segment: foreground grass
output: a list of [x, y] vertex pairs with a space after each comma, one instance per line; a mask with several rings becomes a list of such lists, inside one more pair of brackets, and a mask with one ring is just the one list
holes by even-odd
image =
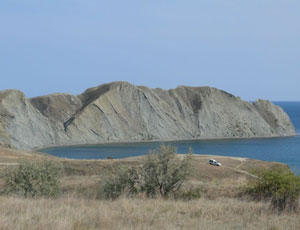
[[188, 202], [184, 201], [178, 201], [154, 199], [132, 199], [124, 198], [114, 201], [107, 201], [86, 199], [82, 199], [71, 197], [63, 197], [55, 200], [49, 199], [25, 199], [10, 197], [0, 197], [0, 229], [11, 230], [24, 229], [22, 230], [52, 229], [61, 230], [116, 229], [164, 229], [168, 230], [181, 229], [266, 229], [274, 230], [279, 229], [300, 229], [300, 222], [299, 215], [290, 213], [278, 215], [268, 209], [268, 205], [264, 203], [258, 203], [229, 198], [219, 198], [215, 200], [211, 200], [204, 198]]
[[[0, 173], [7, 167], [16, 167], [22, 159], [30, 160], [45, 159], [62, 162], [65, 174], [61, 179], [62, 195], [56, 199], [28, 199], [0, 196], [0, 229], [10, 230], [65, 229], [81, 230], [98, 229], [207, 229], [268, 229], [272, 230], [283, 229], [300, 229], [300, 219], [299, 214], [287, 213], [276, 214], [273, 210], [269, 210], [269, 204], [257, 202], [243, 201], [236, 198], [240, 187], [257, 178], [254, 173], [255, 169], [270, 168], [275, 166], [288, 167], [274, 162], [266, 162], [241, 158], [195, 155], [192, 164], [193, 173], [185, 185], [185, 188], [201, 188], [201, 199], [188, 201], [153, 199], [145, 199], [140, 196], [134, 199], [122, 198], [115, 201], [96, 200], [99, 189], [99, 183], [106, 176], [114, 174], [119, 166], [138, 166], [142, 163], [143, 157], [135, 157], [117, 160], [75, 160], [59, 159], [46, 155], [33, 152], [16, 151], [0, 147]], [[222, 162], [222, 167], [216, 167], [208, 164], [210, 157]], [[4, 188], [4, 180], [0, 177], [0, 190]]]

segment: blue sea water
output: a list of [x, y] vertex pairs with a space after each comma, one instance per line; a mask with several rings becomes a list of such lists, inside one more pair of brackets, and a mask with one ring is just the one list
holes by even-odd
[[[184, 141], [164, 142], [164, 143], [176, 146], [179, 153], [187, 153], [189, 148], [192, 148], [193, 153], [200, 154], [241, 157], [251, 158], [268, 161], [274, 161], [286, 163], [298, 173], [300, 172], [300, 136], [296, 136], [294, 137], [251, 139], [238, 139], [216, 140], [196, 140]], [[163, 142], [145, 142], [143, 143], [133, 143], [111, 144], [87, 145], [73, 146], [57, 147], [53, 147], [40, 150], [58, 157], [77, 159], [105, 159], [109, 157], [120, 158], [143, 155], [149, 152], [150, 149], [155, 149], [160, 146]], [[300, 102], [273, 102], [282, 107], [289, 115], [295, 127], [297, 133], [300, 134]]]

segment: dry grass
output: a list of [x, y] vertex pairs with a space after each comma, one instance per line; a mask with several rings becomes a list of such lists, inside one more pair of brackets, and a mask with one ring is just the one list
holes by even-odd
[[[191, 186], [200, 188], [205, 191], [202, 195], [210, 199], [214, 199], [221, 196], [229, 197], [233, 197], [236, 195], [238, 188], [245, 184], [249, 180], [250, 180], [256, 177], [250, 173], [255, 169], [260, 168], [268, 168], [284, 164], [266, 162], [249, 159], [199, 155], [195, 155], [192, 162], [193, 172], [186, 185], [187, 189]], [[115, 172], [115, 169], [121, 165], [124, 166], [137, 166], [141, 164], [143, 157], [135, 157], [131, 158], [114, 160], [62, 160], [66, 174], [62, 181], [63, 191], [78, 196], [88, 198], [95, 198], [97, 191], [99, 188], [99, 182], [102, 178]], [[208, 159], [213, 158], [223, 163], [223, 167], [219, 167], [208, 165]]]
[[[23, 159], [37, 160], [38, 159], [49, 159], [61, 162], [64, 167], [65, 175], [62, 179], [62, 189], [65, 194], [71, 194], [78, 197], [91, 199], [95, 198], [99, 187], [99, 181], [106, 176], [114, 173], [117, 167], [121, 166], [139, 166], [145, 157], [134, 157], [116, 160], [75, 160], [56, 158], [52, 156], [31, 151], [21, 151], [0, 147], [0, 173], [6, 167], [12, 167]], [[238, 187], [244, 184], [249, 180], [253, 179], [252, 171], [257, 168], [269, 168], [280, 163], [264, 162], [250, 159], [203, 155], [194, 155], [192, 165], [193, 169], [193, 173], [186, 185], [188, 189], [191, 186], [198, 187], [207, 192], [202, 194], [205, 198], [214, 199], [221, 196], [228, 197], [235, 197]], [[207, 163], [210, 157], [222, 162], [222, 167], [211, 166]], [[0, 189], [3, 188], [3, 179], [0, 178]]]
[[130, 199], [123, 198], [115, 201], [108, 201], [81, 199], [70, 197], [61, 198], [57, 200], [43, 199], [24, 199], [9, 197], [0, 197], [0, 204], [1, 211], [0, 218], [0, 229], [11, 230], [16, 230], [20, 229], [25, 230], [46, 230], [50, 229], [61, 230], [118, 229], [147, 229], [151, 230], [164, 229], [170, 230], [181, 229], [225, 229], [290, 229], [300, 229], [299, 215], [295, 214], [285, 214], [277, 215], [270, 211], [266, 204], [243, 201], [229, 198], [219, 198], [215, 200], [201, 199], [189, 202], [168, 200]]
[[0, 145], [0, 161], [1, 165], [11, 164], [14, 163], [18, 163], [20, 160], [25, 159], [35, 160], [46, 159], [57, 160], [57, 158], [47, 154], [39, 153], [32, 151], [24, 151], [6, 148], [5, 148]]
[[[136, 199], [121, 198], [115, 201], [95, 200], [99, 185], [99, 181], [105, 176], [113, 173], [119, 165], [136, 166], [141, 164], [143, 157], [137, 157], [119, 160], [74, 160], [60, 159], [34, 152], [17, 151], [0, 147], [0, 172], [3, 167], [12, 167], [22, 159], [50, 159], [60, 161], [64, 165], [65, 175], [62, 179], [63, 196], [57, 199], [26, 199], [0, 196], [0, 230], [35, 230], [45, 229], [66, 230], [71, 229], [78, 230], [101, 229], [202, 229], [268, 229], [272, 230], [285, 229], [300, 229], [300, 218], [298, 214], [284, 213], [278, 216], [268, 208], [269, 204], [244, 201], [234, 198], [238, 188], [254, 178], [253, 171], [258, 168], [268, 168], [278, 165], [285, 166], [281, 164], [240, 158], [195, 155], [193, 162], [193, 173], [185, 188], [191, 186], [203, 188], [202, 198], [198, 200], [187, 201], [134, 198]], [[221, 167], [209, 166], [208, 161], [211, 157], [223, 163]], [[0, 190], [3, 186], [3, 181], [0, 180]]]

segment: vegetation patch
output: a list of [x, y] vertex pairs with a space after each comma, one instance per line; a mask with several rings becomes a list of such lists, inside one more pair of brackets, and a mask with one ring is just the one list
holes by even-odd
[[121, 168], [119, 169], [118, 169], [116, 174], [108, 177], [104, 179], [104, 180], [101, 184], [101, 188], [98, 195], [98, 198], [115, 199], [124, 194], [131, 196], [135, 194], [140, 190], [139, 185], [140, 181], [139, 180], [139, 176], [138, 171], [134, 168]]
[[297, 211], [299, 208], [300, 182], [300, 178], [294, 174], [291, 170], [280, 167], [276, 167], [271, 169], [265, 169], [257, 173], [258, 175], [258, 179], [249, 183], [245, 191], [247, 195], [256, 200], [270, 200], [271, 208], [280, 211], [286, 210], [291, 211]]
[[121, 194], [132, 195], [139, 193], [145, 193], [147, 197], [153, 197], [160, 196], [166, 198], [178, 192], [187, 178], [191, 171], [191, 163], [192, 155], [189, 154], [181, 158], [176, 154], [176, 148], [171, 146], [162, 146], [156, 151], [150, 151], [141, 167], [132, 167], [124, 169], [119, 169], [117, 173], [114, 175], [105, 179], [102, 185], [102, 189], [100, 190], [105, 198], [117, 199]]
[[15, 195], [23, 197], [57, 197], [60, 193], [60, 185], [59, 181], [62, 174], [62, 167], [59, 163], [52, 161], [48, 161], [23, 161], [15, 167], [10, 167], [5, 170], [3, 175], [4, 183], [4, 188], [0, 193], [7, 195]]

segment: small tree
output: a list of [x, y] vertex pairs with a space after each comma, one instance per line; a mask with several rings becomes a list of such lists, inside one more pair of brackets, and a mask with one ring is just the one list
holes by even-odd
[[161, 146], [157, 152], [150, 151], [143, 165], [139, 168], [134, 168], [118, 169], [116, 174], [105, 179], [102, 184], [101, 192], [98, 197], [103, 197], [109, 199], [116, 199], [122, 194], [133, 195], [139, 192], [145, 192], [147, 196], [153, 197], [158, 194], [164, 197], [167, 197], [179, 190], [189, 174], [190, 170], [191, 154], [181, 157], [176, 154], [176, 148], [171, 146]]
[[5, 186], [2, 193], [8, 195], [12, 194], [25, 197], [38, 197], [42, 196], [49, 197], [53, 197], [57, 196], [60, 192], [60, 188], [59, 179], [62, 174], [62, 166], [58, 163], [51, 161], [36, 161], [32, 162], [28, 161], [23, 161], [15, 168], [9, 168], [4, 172], [4, 176]]
[[157, 152], [150, 151], [144, 164], [142, 167], [142, 181], [141, 190], [145, 192], [149, 196], [154, 196], [158, 193], [163, 197], [167, 197], [171, 194], [175, 193], [179, 190], [189, 174], [190, 170], [191, 154], [187, 155], [181, 159], [176, 153], [176, 148], [172, 146], [168, 146], [162, 145]]
[[246, 191], [250, 196], [257, 200], [258, 199], [271, 200], [271, 208], [275, 209], [279, 211], [287, 210], [294, 211], [298, 209], [298, 205], [300, 192], [300, 178], [291, 171], [281, 167], [269, 169], [263, 171], [259, 173], [259, 178], [255, 181], [250, 183], [247, 188]]

